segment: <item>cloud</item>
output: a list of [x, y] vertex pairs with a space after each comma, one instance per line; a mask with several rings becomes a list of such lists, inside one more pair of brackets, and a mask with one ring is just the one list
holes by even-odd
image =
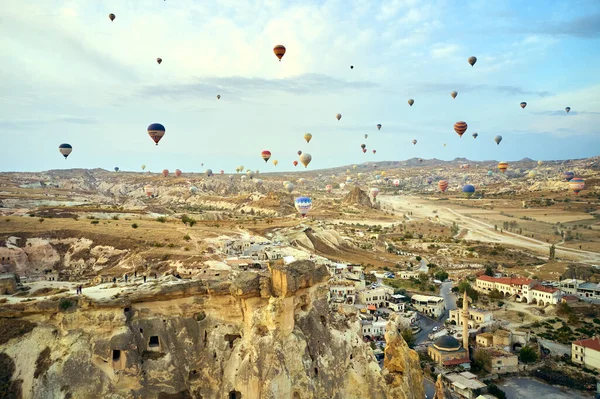
[[9, 121], [0, 121], [0, 128], [19, 130], [23, 130], [40, 127], [40, 126], [57, 124], [66, 124], [93, 125], [97, 124], [98, 122], [95, 118], [72, 116], [65, 115], [53, 118], [41, 119], [25, 119]]
[[163, 84], [147, 86], [140, 89], [135, 95], [143, 97], [152, 96], [161, 96], [174, 98], [191, 97], [198, 97], [205, 94], [213, 96], [220, 93], [224, 98], [228, 95], [233, 95], [237, 97], [250, 96], [273, 92], [298, 94], [302, 95], [339, 92], [354, 90], [366, 90], [378, 88], [378, 84], [367, 81], [350, 81], [314, 73], [279, 79], [249, 78], [240, 76], [226, 77], [199, 77], [188, 83]]
[[595, 38], [600, 37], [600, 14], [598, 12], [594, 14], [581, 16], [568, 21], [556, 23], [548, 24], [538, 29], [539, 32], [550, 35], [563, 36], [573, 36], [581, 38]]
[[494, 91], [512, 95], [531, 95], [541, 97], [553, 96], [553, 93], [546, 91], [534, 91], [515, 86], [505, 85], [470, 84], [458, 83], [416, 83], [413, 85], [408, 85], [414, 91], [428, 92], [449, 91], [457, 90], [460, 96], [461, 91], [469, 92], [488, 91]]
[[536, 111], [531, 113], [539, 115], [556, 116], [567, 117], [575, 115], [600, 115], [600, 112], [590, 111], [576, 111], [572, 110], [568, 113], [564, 110], [557, 110], [553, 111]]
[[432, 58], [448, 58], [456, 56], [457, 53], [460, 48], [457, 44], [448, 44], [446, 45], [438, 45], [431, 49], [430, 53]]

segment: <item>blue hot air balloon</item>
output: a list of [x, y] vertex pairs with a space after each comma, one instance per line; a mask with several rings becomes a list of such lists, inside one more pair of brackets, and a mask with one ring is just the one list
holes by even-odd
[[433, 181], [433, 178], [431, 177], [427, 177], [427, 178], [426, 180], [428, 185], [431, 185]]
[[462, 191], [464, 195], [468, 198], [469, 198], [473, 195], [475, 191], [475, 187], [473, 185], [469, 184], [468, 184], [464, 186], [463, 185]]
[[295, 199], [295, 207], [302, 216], [303, 217], [305, 217], [307, 213], [311, 210], [312, 206], [312, 200], [308, 197], [299, 197]]
[[164, 126], [162, 124], [158, 123], [154, 123], [150, 125], [149, 125], [147, 129], [148, 134], [155, 143], [157, 145], [164, 135], [166, 130]]

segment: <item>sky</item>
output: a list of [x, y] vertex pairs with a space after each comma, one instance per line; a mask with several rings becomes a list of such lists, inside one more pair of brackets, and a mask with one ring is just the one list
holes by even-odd
[[[139, 171], [143, 163], [149, 171], [174, 170], [201, 172], [208, 168], [233, 172], [238, 165], [266, 172], [301, 170], [293, 165], [298, 150], [312, 154], [311, 170], [374, 161], [396, 161], [417, 157], [450, 160], [460, 156], [474, 160], [562, 159], [600, 156], [600, 1], [571, 1], [347, 0], [213, 0], [3, 0], [0, 16], [0, 86], [0, 128], [4, 150], [0, 156], [0, 171], [37, 171], [66, 168], [97, 168]], [[156, 122], [164, 124], [167, 132], [157, 147], [147, 135], [147, 126]], [[469, 128], [461, 140], [452, 128], [456, 121], [466, 121]], [[61, 143], [70, 143], [74, 150], [66, 162], [57, 149]], [[282, 43], [288, 50], [280, 63], [274, 54], [273, 47]], [[265, 163], [259, 154], [266, 148], [280, 164]], [[479, 59], [473, 68], [466, 62], [471, 55]], [[302, 137], [307, 131], [314, 136], [309, 144]], [[504, 137], [500, 146], [493, 141], [495, 134]], [[452, 90], [459, 91], [456, 100], [449, 95]], [[364, 155], [359, 145], [365, 143], [368, 150]], [[117, 16], [111, 23], [109, 12]]]

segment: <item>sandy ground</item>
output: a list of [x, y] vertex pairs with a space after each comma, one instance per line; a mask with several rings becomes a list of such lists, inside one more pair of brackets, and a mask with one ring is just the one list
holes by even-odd
[[[550, 244], [534, 239], [507, 232], [496, 231], [493, 225], [487, 223], [465, 215], [465, 213], [473, 214], [472, 208], [464, 208], [459, 205], [451, 204], [445, 202], [436, 202], [416, 197], [402, 196], [380, 196], [378, 198], [386, 210], [390, 210], [398, 214], [412, 212], [411, 217], [416, 220], [423, 219], [437, 220], [442, 224], [450, 226], [453, 222], [459, 223], [459, 227], [469, 229], [465, 239], [509, 245], [526, 249], [545, 257], [549, 254]], [[564, 247], [557, 244], [556, 249], [557, 258], [567, 259], [594, 265], [600, 265], [600, 253]]]

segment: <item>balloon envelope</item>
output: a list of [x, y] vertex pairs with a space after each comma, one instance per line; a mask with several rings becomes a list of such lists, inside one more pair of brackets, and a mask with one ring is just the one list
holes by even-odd
[[463, 121], [459, 121], [454, 124], [454, 129], [457, 134], [461, 137], [466, 131], [468, 127], [467, 123]]
[[502, 136], [501, 135], [497, 135], [494, 137], [494, 141], [495, 141], [498, 146], [502, 140]]
[[336, 113], [336, 119], [339, 121], [341, 119], [342, 115], [338, 113], [337, 115]]
[[59, 151], [64, 157], [66, 159], [72, 151], [72, 147], [70, 144], [64, 143], [59, 145]]
[[304, 138], [308, 144], [310, 142], [312, 138], [312, 134], [310, 133], [306, 133], [305, 135], [304, 133]]
[[474, 56], [470, 56], [472, 57], [469, 57], [468, 61], [471, 66], [475, 66], [473, 65], [477, 62], [477, 58]]
[[294, 203], [295, 207], [298, 211], [303, 217], [312, 209], [312, 200], [308, 197], [299, 197], [295, 199]]
[[377, 124], [376, 127], [377, 125], [378, 130], [380, 130], [382, 126], [381, 124]]
[[303, 153], [299, 158], [301, 163], [305, 166], [305, 169], [311, 161], [312, 160], [312, 156], [311, 155], [307, 153]]
[[280, 61], [286, 52], [286, 50], [285, 46], [281, 45], [276, 45], [273, 50], [274, 53]]
[[162, 124], [158, 123], [154, 123], [150, 125], [149, 125], [147, 129], [148, 134], [155, 143], [157, 145], [162, 138], [165, 134], [166, 130], [164, 126]]
[[409, 99], [408, 102], [408, 103], [411, 107], [414, 103], [414, 99]]
[[475, 191], [475, 187], [472, 185], [468, 184], [464, 186], [463, 185], [462, 191], [464, 195], [468, 198], [469, 198], [473, 195]]
[[520, 105], [523, 110], [527, 105], [527, 103], [525, 102], [521, 102]]
[[583, 178], [578, 177], [574, 177], [570, 180], [569, 185], [569, 187], [576, 195], [582, 190], [585, 188], [585, 182]]
[[261, 153], [261, 156], [265, 163], [269, 160], [271, 156], [271, 152], [267, 150], [263, 150]]
[[458, 94], [458, 93], [457, 91], [453, 91], [450, 93], [453, 98], [456, 98]]

